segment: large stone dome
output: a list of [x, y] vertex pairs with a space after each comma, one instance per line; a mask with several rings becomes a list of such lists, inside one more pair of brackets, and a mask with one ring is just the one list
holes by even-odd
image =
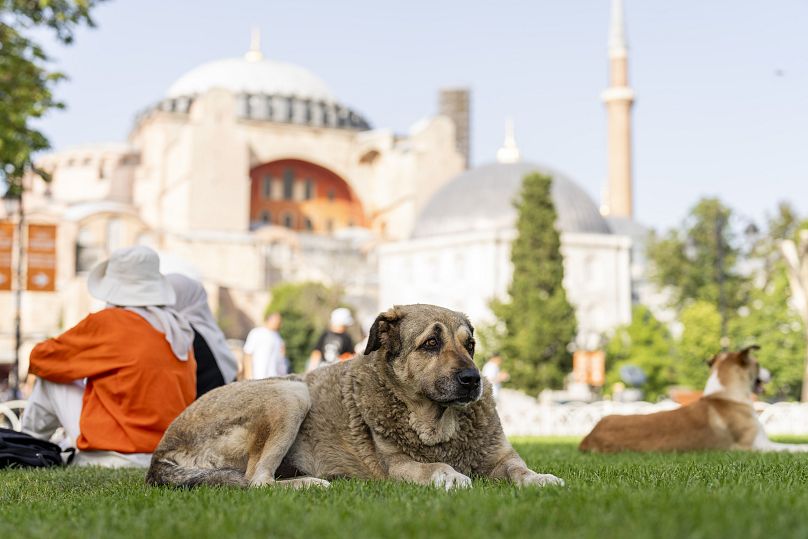
[[579, 186], [565, 175], [543, 166], [522, 162], [510, 163], [495, 163], [481, 166], [461, 173], [437, 192], [424, 207], [416, 221], [412, 237], [422, 237], [453, 233], [513, 227], [516, 220], [516, 211], [513, 202], [521, 187], [523, 177], [530, 172], [540, 172], [553, 177], [552, 196], [558, 215], [557, 226], [560, 232], [607, 234], [611, 233], [608, 223], [601, 215], [591, 197]]
[[263, 58], [253, 58], [246, 57], [218, 60], [203, 64], [184, 74], [171, 85], [166, 96], [172, 98], [196, 96], [214, 88], [222, 88], [236, 94], [277, 95], [321, 102], [335, 102], [335, 99], [324, 82], [305, 68], [296, 65]]
[[234, 94], [237, 117], [254, 120], [351, 130], [370, 130], [370, 124], [362, 115], [337, 100], [322, 80], [303, 67], [292, 64], [264, 58], [260, 50], [258, 39], [254, 33], [252, 47], [243, 58], [232, 58], [207, 62], [185, 73], [170, 86], [165, 98], [139, 115], [137, 122], [157, 110], [183, 114], [188, 113], [194, 101], [200, 96], [214, 89], [222, 89]]

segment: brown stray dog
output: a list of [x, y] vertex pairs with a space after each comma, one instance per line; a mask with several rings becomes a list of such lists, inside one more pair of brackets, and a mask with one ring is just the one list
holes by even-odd
[[470, 475], [504, 479], [521, 486], [561, 485], [563, 481], [552, 475], [530, 471], [504, 436], [488, 382], [482, 380], [473, 362], [474, 343], [472, 326], [464, 315], [432, 305], [397, 306], [377, 317], [371, 329], [365, 354], [349, 361], [316, 369], [301, 379], [293, 377], [241, 382], [220, 387], [197, 400], [170, 425], [154, 454], [146, 480], [151, 485], [193, 486], [202, 484], [248, 486], [328, 486], [328, 479], [339, 477], [401, 480], [448, 489], [471, 486]]
[[759, 346], [750, 346], [738, 352], [718, 354], [710, 360], [711, 374], [702, 397], [693, 403], [674, 410], [642, 415], [613, 415], [604, 417], [584, 439], [579, 446], [580, 451], [604, 452], [635, 451], [666, 451], [723, 450], [737, 449], [761, 451], [782, 451], [801, 452], [808, 451], [808, 444], [780, 444], [769, 440], [755, 412], [751, 398], [752, 392], [760, 392], [764, 383], [768, 381], [769, 373], [749, 354]]

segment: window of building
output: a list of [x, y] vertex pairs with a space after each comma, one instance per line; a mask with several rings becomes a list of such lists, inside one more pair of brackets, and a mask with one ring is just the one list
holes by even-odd
[[81, 227], [78, 232], [75, 245], [75, 270], [77, 274], [89, 271], [99, 262], [103, 259], [104, 254], [102, 246], [89, 227]]
[[272, 183], [272, 178], [269, 174], [265, 174], [262, 179], [262, 194], [264, 199], [270, 199], [272, 195], [271, 191]]
[[283, 196], [284, 200], [293, 200], [294, 192], [294, 169], [285, 169], [283, 176]]
[[295, 219], [294, 220], [294, 215], [290, 213], [286, 213], [284, 216], [284, 226], [288, 228], [293, 229], [295, 225], [294, 223]]
[[305, 187], [304, 200], [310, 200], [314, 198], [314, 181], [310, 178], [305, 179]]
[[107, 252], [111, 252], [124, 246], [123, 239], [123, 224], [120, 219], [112, 218], [106, 223], [106, 242]]
[[272, 222], [271, 217], [271, 213], [268, 211], [262, 211], [260, 215], [260, 220], [262, 224], [269, 224]]
[[304, 221], [304, 225], [306, 230], [308, 231], [312, 231], [313, 229], [313, 225], [312, 221], [308, 218], [305, 218]]

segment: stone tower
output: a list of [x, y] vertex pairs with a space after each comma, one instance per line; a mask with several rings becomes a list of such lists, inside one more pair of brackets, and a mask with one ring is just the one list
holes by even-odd
[[450, 118], [453, 122], [455, 126], [455, 137], [457, 150], [461, 153], [464, 159], [464, 168], [468, 169], [470, 160], [470, 92], [468, 88], [446, 88], [439, 91], [439, 113]]
[[628, 82], [628, 63], [622, 0], [612, 0], [608, 48], [610, 79], [610, 86], [601, 94], [607, 110], [608, 136], [608, 181], [607, 196], [604, 204], [606, 212], [611, 217], [633, 218], [633, 206], [631, 126], [631, 110], [635, 95]]

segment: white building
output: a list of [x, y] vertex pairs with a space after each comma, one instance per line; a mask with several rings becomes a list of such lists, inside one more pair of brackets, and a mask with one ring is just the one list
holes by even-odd
[[[505, 299], [511, 278], [510, 245], [515, 236], [516, 211], [512, 203], [520, 190], [523, 177], [532, 172], [542, 172], [553, 177], [552, 196], [558, 215], [557, 228], [560, 232], [565, 274], [564, 283], [570, 302], [575, 306], [579, 329], [579, 338], [583, 346], [598, 346], [597, 338], [617, 326], [630, 321], [631, 309], [630, 238], [613, 233], [588, 194], [565, 175], [542, 166], [521, 162], [502, 162], [482, 166], [459, 174], [433, 196], [418, 216], [411, 238], [383, 245], [379, 251], [380, 304], [424, 302], [438, 304], [465, 312], [474, 323], [493, 319], [489, 306], [491, 299]], [[500, 157], [514, 155], [500, 152]]]
[[[25, 292], [22, 303], [23, 353], [37, 340], [60, 333], [99, 306], [86, 291], [86, 273], [117, 247], [144, 243], [164, 254], [165, 271], [180, 270], [202, 279], [228, 336], [241, 337], [260, 317], [269, 299], [269, 288], [281, 282], [312, 280], [341, 286], [363, 319], [398, 302], [432, 302], [465, 311], [477, 322], [489, 319], [488, 301], [505, 294], [511, 276], [509, 246], [515, 234], [513, 201], [525, 173], [535, 170], [551, 173], [565, 264], [565, 286], [577, 312], [582, 337], [589, 347], [596, 337], [629, 320], [631, 296], [630, 240], [615, 230], [636, 230], [631, 221], [630, 112], [633, 95], [627, 85], [627, 56], [618, 0], [609, 45], [613, 89], [605, 95], [610, 125], [609, 219], [602, 218], [590, 196], [565, 175], [522, 161], [511, 134], [498, 156], [502, 162], [467, 170], [469, 139], [469, 97], [465, 88], [442, 91], [440, 112], [415, 121], [406, 135], [371, 126], [369, 121], [334, 95], [320, 78], [302, 67], [264, 58], [255, 38], [245, 57], [211, 61], [189, 70], [167, 89], [165, 97], [139, 114], [126, 141], [86, 145], [45, 155], [36, 164], [54, 177], [49, 185], [30, 177], [25, 200], [28, 222], [57, 224], [56, 293]], [[13, 295], [0, 292], [0, 362], [12, 359]]]

